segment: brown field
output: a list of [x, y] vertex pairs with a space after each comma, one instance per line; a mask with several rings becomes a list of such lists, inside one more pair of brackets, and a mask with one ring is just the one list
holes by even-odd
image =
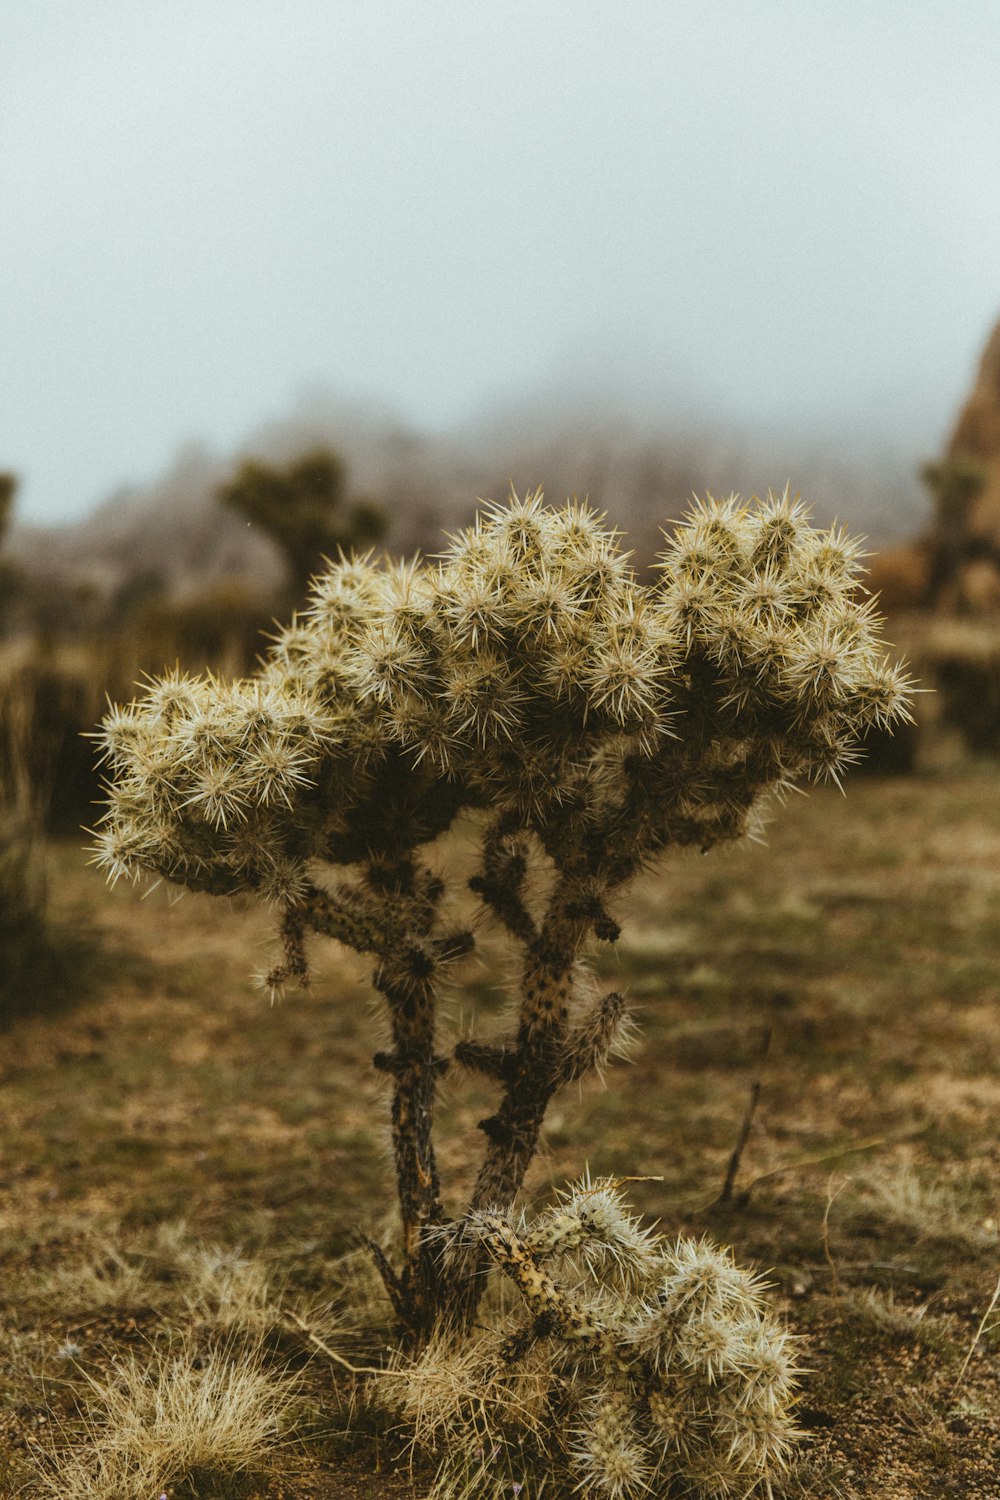
[[[614, 1065], [605, 1083], [557, 1099], [530, 1186], [537, 1199], [582, 1171], [633, 1177], [632, 1201], [669, 1230], [710, 1234], [771, 1271], [775, 1299], [804, 1341], [800, 1460], [783, 1493], [813, 1500], [1000, 1495], [1000, 1307], [987, 1316], [1000, 1268], [1000, 788], [995, 767], [963, 766], [893, 781], [860, 778], [792, 801], [774, 820], [768, 845], [676, 859], [635, 887], [616, 949], [593, 953], [596, 970], [636, 1000], [643, 1032], [633, 1062]], [[14, 999], [0, 1045], [3, 1114], [0, 1495], [85, 1496], [86, 1474], [74, 1456], [88, 1431], [109, 1445], [122, 1412], [101, 1418], [98, 1385], [134, 1356], [138, 1367], [176, 1357], [204, 1372], [208, 1349], [231, 1348], [276, 1391], [293, 1381], [264, 1458], [233, 1478], [210, 1454], [190, 1458], [188, 1487], [155, 1487], [149, 1494], [305, 1500], [427, 1494], [429, 1473], [407, 1471], [401, 1438], [364, 1407], [361, 1385], [320, 1348], [366, 1363], [377, 1356], [378, 1328], [349, 1304], [365, 1277], [353, 1248], [358, 1231], [386, 1234], [391, 1224], [384, 1088], [371, 1066], [379, 1025], [361, 961], [330, 946], [316, 950], [316, 982], [272, 1007], [251, 976], [268, 965], [269, 937], [259, 909], [104, 886], [73, 842], [48, 850], [53, 953], [38, 956], [39, 982]], [[484, 1114], [490, 1086], [458, 1075], [444, 1080], [441, 1158], [451, 1203], [458, 1206], [477, 1158], [475, 1122]], [[488, 939], [449, 1006], [448, 1025], [488, 1033], [501, 1007], [502, 950]], [[717, 1203], [756, 1081], [760, 1095], [728, 1204]], [[457, 836], [441, 857], [464, 854]]]

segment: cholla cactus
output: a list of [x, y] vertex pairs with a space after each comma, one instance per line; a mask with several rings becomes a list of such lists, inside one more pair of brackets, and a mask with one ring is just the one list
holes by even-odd
[[[708, 1500], [747, 1495], [772, 1481], [784, 1466], [795, 1433], [790, 1411], [794, 1400], [796, 1368], [792, 1340], [766, 1307], [762, 1283], [707, 1240], [667, 1240], [642, 1229], [627, 1212], [614, 1182], [584, 1180], [530, 1225], [498, 1213], [473, 1214], [464, 1227], [516, 1287], [530, 1318], [514, 1314], [461, 1350], [431, 1345], [410, 1369], [402, 1408], [421, 1448], [443, 1447], [447, 1455], [439, 1493], [454, 1493], [471, 1454], [484, 1449], [506, 1458], [505, 1476], [540, 1461], [553, 1473], [569, 1467], [572, 1490], [616, 1500], [677, 1492]], [[482, 1480], [475, 1493], [491, 1492]]]
[[468, 1211], [509, 1208], [535, 1151], [546, 1107], [556, 1089], [603, 1065], [628, 1028], [627, 1007], [619, 994], [589, 999], [579, 979], [578, 955], [586, 939], [614, 940], [619, 930], [608, 903], [634, 875], [670, 847], [736, 840], [755, 824], [764, 798], [802, 777], [837, 776], [863, 730], [906, 716], [907, 680], [883, 658], [871, 605], [859, 587], [858, 546], [840, 533], [814, 530], [789, 498], [701, 503], [665, 543], [658, 582], [641, 584], [600, 517], [576, 502], [551, 510], [538, 494], [488, 509], [433, 565], [343, 560], [314, 582], [309, 607], [279, 636], [256, 677], [231, 683], [171, 673], [105, 721], [104, 742], [113, 785], [97, 857], [112, 877], [150, 870], [188, 887], [221, 895], [252, 892], [276, 906], [284, 949], [270, 982], [306, 977], [306, 935], [331, 936], [376, 959], [374, 983], [387, 1005], [393, 1046], [374, 1060], [392, 1079], [393, 1146], [403, 1225], [403, 1266], [381, 1268], [400, 1320], [416, 1339], [426, 1336], [446, 1304], [472, 1318], [479, 1282], [475, 1253], [440, 1262], [430, 1251], [434, 1227], [445, 1219], [430, 1131], [437, 1080], [449, 1061], [436, 1048], [436, 998], [447, 967], [474, 944], [470, 932], [450, 930], [443, 913], [444, 881], [420, 856], [465, 811], [481, 822], [481, 865], [470, 884], [522, 954], [517, 1020], [508, 1036], [460, 1041], [453, 1059], [497, 1081], [501, 1099], [482, 1127], [487, 1145]]

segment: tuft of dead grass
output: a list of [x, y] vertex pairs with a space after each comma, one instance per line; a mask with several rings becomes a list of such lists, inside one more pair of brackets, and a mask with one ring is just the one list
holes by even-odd
[[281, 1322], [280, 1307], [285, 1291], [282, 1281], [262, 1258], [245, 1253], [242, 1249], [188, 1241], [179, 1237], [171, 1258], [171, 1269], [179, 1281], [185, 1309], [190, 1318], [224, 1332], [263, 1336]]
[[191, 1239], [183, 1221], [160, 1225], [151, 1240], [115, 1232], [85, 1242], [82, 1252], [65, 1260], [35, 1282], [33, 1299], [53, 1315], [64, 1317], [147, 1310], [223, 1335], [260, 1338], [281, 1324], [287, 1291], [284, 1281], [264, 1258], [245, 1252], [240, 1246], [224, 1247]]
[[263, 1468], [288, 1430], [297, 1394], [295, 1378], [266, 1366], [260, 1349], [234, 1348], [205, 1351], [188, 1337], [177, 1347], [120, 1358], [105, 1377], [87, 1376], [81, 1437], [38, 1452], [41, 1460], [37, 1494], [57, 1500], [152, 1500], [172, 1485], [188, 1483], [200, 1476], [228, 1476]]
[[968, 1186], [962, 1180], [942, 1179], [905, 1161], [881, 1170], [874, 1170], [852, 1183], [854, 1205], [920, 1240], [946, 1241], [970, 1249], [983, 1249], [998, 1244], [996, 1221], [985, 1216]]
[[82, 1256], [58, 1265], [38, 1281], [37, 1296], [48, 1306], [64, 1315], [85, 1314], [115, 1310], [125, 1312], [148, 1306], [154, 1290], [149, 1278], [147, 1266], [124, 1247], [108, 1239], [99, 1239], [87, 1245]]
[[876, 1331], [897, 1338], [915, 1342], [926, 1341], [931, 1321], [927, 1319], [928, 1304], [909, 1305], [897, 1299], [894, 1289], [866, 1286], [840, 1292], [838, 1299], [838, 1310], [841, 1317], [858, 1321]]

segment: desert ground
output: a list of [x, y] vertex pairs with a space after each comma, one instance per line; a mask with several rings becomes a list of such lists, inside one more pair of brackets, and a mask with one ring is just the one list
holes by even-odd
[[[919, 1500], [1000, 1495], [1000, 792], [995, 765], [950, 758], [898, 780], [856, 775], [779, 808], [764, 843], [672, 859], [642, 879], [619, 911], [623, 936], [591, 959], [601, 981], [629, 990], [642, 1028], [632, 1059], [614, 1064], [604, 1081], [558, 1097], [528, 1187], [537, 1203], [584, 1170], [628, 1180], [631, 1202], [669, 1233], [708, 1234], [769, 1275], [774, 1302], [801, 1343], [800, 1444], [782, 1493], [791, 1500]], [[101, 1453], [138, 1438], [122, 1433], [149, 1370], [205, 1369], [221, 1348], [263, 1383], [248, 1396], [269, 1408], [261, 1444], [245, 1462], [197, 1454], [181, 1476], [166, 1472], [149, 1496], [322, 1500], [430, 1493], [434, 1462], [410, 1463], [404, 1435], [371, 1399], [372, 1370], [385, 1352], [388, 1309], [378, 1307], [360, 1234], [392, 1241], [385, 1086], [370, 1064], [381, 1022], [363, 962], [331, 944], [314, 948], [315, 982], [273, 1004], [253, 977], [268, 967], [271, 943], [266, 912], [158, 889], [107, 888], [73, 838], [48, 847], [49, 935], [31, 982], [8, 1000], [0, 1041], [3, 1110], [0, 1495], [81, 1497], [100, 1493]], [[458, 1205], [477, 1160], [476, 1126], [491, 1098], [487, 1082], [449, 1073], [442, 1086], [441, 1161], [449, 1203]], [[489, 1035], [504, 1008], [502, 941], [484, 929], [480, 956], [460, 973], [447, 1007], [452, 1033]], [[492, 1480], [485, 1467], [476, 1495], [562, 1495], [557, 1482]], [[435, 854], [444, 862], [467, 858], [460, 832]]]

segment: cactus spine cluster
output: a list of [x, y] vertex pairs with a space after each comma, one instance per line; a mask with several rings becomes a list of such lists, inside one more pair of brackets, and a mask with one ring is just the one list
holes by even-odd
[[[557, 1089], [605, 1063], [629, 1024], [622, 996], [589, 997], [579, 981], [579, 952], [587, 939], [614, 940], [619, 930], [609, 904], [633, 876], [670, 848], [737, 840], [756, 822], [764, 799], [803, 777], [834, 776], [852, 758], [859, 733], [907, 715], [907, 679], [885, 659], [870, 602], [859, 585], [859, 548], [839, 532], [813, 529], [789, 497], [703, 502], [667, 538], [654, 582], [640, 581], [602, 518], [577, 502], [549, 509], [539, 494], [486, 509], [432, 564], [342, 560], [313, 582], [309, 604], [278, 637], [256, 676], [230, 683], [172, 673], [150, 684], [143, 698], [108, 715], [102, 735], [111, 778], [110, 807], [99, 834], [98, 860], [112, 877], [151, 871], [197, 891], [256, 894], [276, 907], [284, 949], [270, 983], [306, 977], [308, 935], [330, 936], [374, 958], [374, 984], [386, 1002], [393, 1044], [374, 1061], [391, 1078], [393, 1143], [403, 1231], [403, 1264], [381, 1268], [400, 1321], [419, 1342], [447, 1308], [473, 1317], [485, 1249], [481, 1244], [443, 1261], [430, 1248], [445, 1213], [431, 1138], [437, 1080], [452, 1061], [496, 1080], [499, 1104], [481, 1124], [486, 1147], [467, 1213], [510, 1208], [535, 1150], [546, 1107]], [[471, 885], [521, 956], [516, 1016], [508, 1035], [460, 1041], [450, 1058], [438, 1051], [437, 998], [450, 965], [474, 946], [471, 933], [448, 925], [443, 878], [425, 862], [427, 850], [462, 813], [479, 819], [482, 859]]]
[[[761, 1281], [735, 1264], [730, 1253], [701, 1240], [668, 1240], [641, 1228], [624, 1207], [616, 1183], [585, 1180], [530, 1224], [496, 1212], [473, 1215], [464, 1228], [519, 1291], [523, 1309], [476, 1340], [474, 1360], [431, 1345], [413, 1367], [404, 1402], [405, 1414], [426, 1447], [441, 1444], [449, 1455], [439, 1492], [447, 1495], [470, 1453], [486, 1448], [505, 1458], [504, 1475], [543, 1458], [549, 1473], [569, 1469], [571, 1489], [610, 1500], [629, 1500], [675, 1492], [705, 1500], [729, 1500], [769, 1485], [784, 1466], [795, 1434], [792, 1419], [796, 1367], [791, 1337], [768, 1311]], [[476, 1493], [491, 1493], [485, 1475]]]

